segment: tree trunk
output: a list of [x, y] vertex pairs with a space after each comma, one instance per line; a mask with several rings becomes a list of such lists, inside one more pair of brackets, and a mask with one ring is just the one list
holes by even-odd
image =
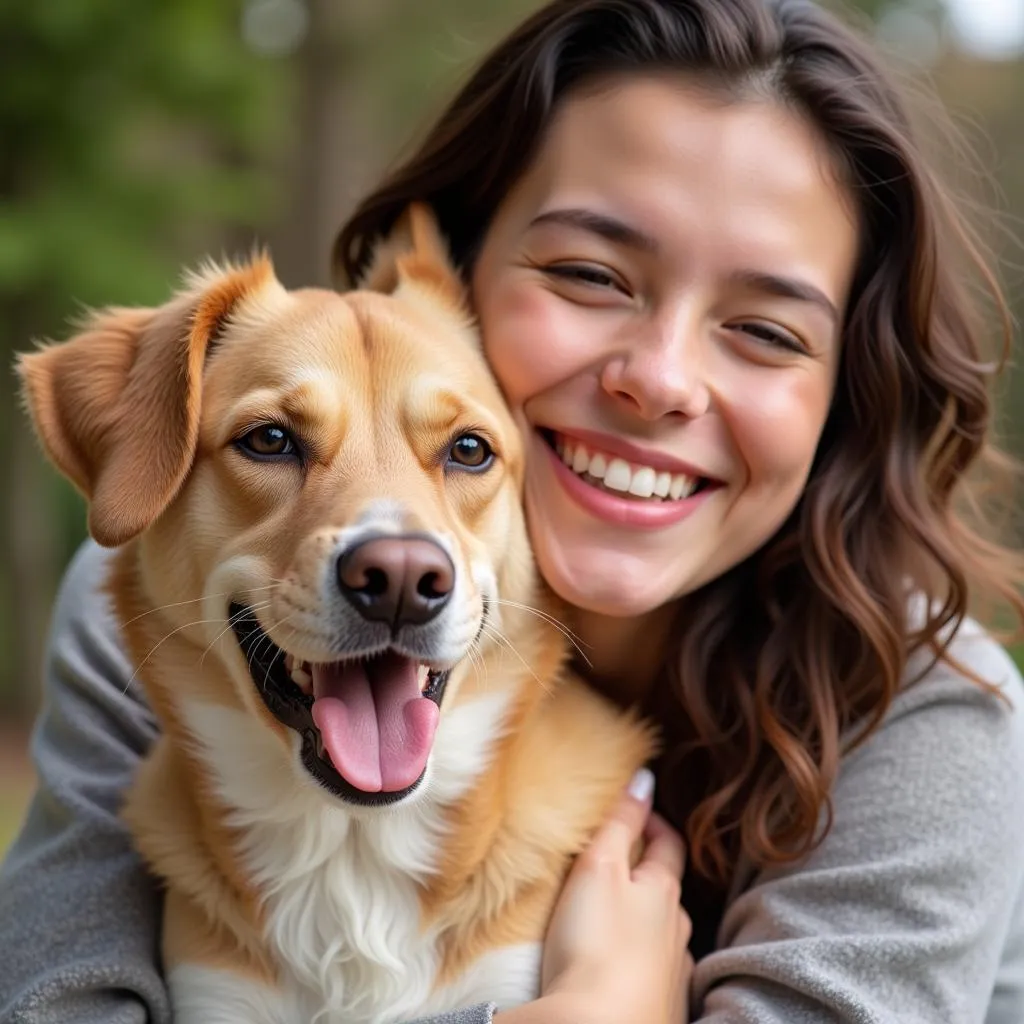
[[359, 33], [367, 18], [377, 21], [387, 0], [308, 0], [309, 28], [297, 60], [299, 80], [299, 132], [288, 169], [289, 213], [271, 234], [271, 245], [279, 275], [287, 286], [330, 285], [329, 257], [335, 234], [345, 214], [365, 188], [369, 173], [376, 163], [373, 140], [360, 113], [364, 105], [359, 102], [360, 78], [354, 62], [345, 58], [358, 44]]

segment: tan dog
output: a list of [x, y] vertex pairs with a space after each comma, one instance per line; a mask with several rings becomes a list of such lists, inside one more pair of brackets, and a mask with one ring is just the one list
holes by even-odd
[[537, 994], [540, 940], [566, 869], [653, 745], [649, 730], [606, 703], [566, 671], [566, 640], [548, 621], [551, 605], [537, 584], [520, 507], [522, 449], [463, 306], [463, 290], [427, 209], [414, 207], [381, 253], [365, 289], [348, 294], [283, 289], [265, 258], [237, 268], [208, 268], [163, 308], [103, 311], [74, 339], [23, 357], [19, 366], [33, 419], [49, 456], [88, 498], [90, 531], [101, 544], [120, 547], [109, 584], [124, 635], [163, 734], [141, 768], [125, 812], [140, 850], [167, 888], [163, 952], [177, 1021], [184, 1023], [399, 1022], [488, 999], [507, 1007]]

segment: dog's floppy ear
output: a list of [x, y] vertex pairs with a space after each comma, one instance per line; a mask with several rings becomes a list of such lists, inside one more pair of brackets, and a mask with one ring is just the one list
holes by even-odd
[[140, 534], [163, 512], [176, 495], [191, 467], [198, 437], [203, 364], [209, 349], [242, 299], [277, 283], [269, 260], [261, 255], [240, 267], [209, 268], [190, 278], [186, 289], [167, 304], [154, 309], [109, 309], [92, 314], [75, 337], [18, 357], [17, 368], [26, 405], [47, 455], [89, 501], [89, 529], [93, 537], [104, 546], [117, 546]]
[[377, 246], [370, 264], [358, 283], [358, 288], [394, 294], [403, 284], [412, 285], [441, 301], [449, 308], [463, 314], [468, 313], [468, 300], [466, 287], [452, 260], [448, 246], [442, 234], [433, 210], [425, 203], [413, 202], [403, 213], [388, 236]]

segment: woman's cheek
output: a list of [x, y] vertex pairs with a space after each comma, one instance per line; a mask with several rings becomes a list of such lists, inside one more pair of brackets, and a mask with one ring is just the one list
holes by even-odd
[[793, 370], [785, 370], [774, 380], [751, 380], [741, 394], [734, 394], [725, 405], [730, 424], [730, 432], [748, 470], [751, 487], [766, 484], [783, 484], [799, 490], [810, 471], [828, 410], [829, 391], [826, 381], [814, 379], [815, 375], [801, 373], [794, 379]]
[[489, 297], [479, 311], [486, 355], [513, 411], [530, 398], [543, 392], [573, 374], [574, 344], [579, 333], [573, 306], [535, 283], [523, 282], [507, 286]]

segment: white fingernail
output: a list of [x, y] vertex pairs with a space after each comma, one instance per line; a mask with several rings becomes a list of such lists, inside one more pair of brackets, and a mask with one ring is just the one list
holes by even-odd
[[653, 792], [655, 784], [655, 778], [652, 772], [648, 768], [643, 767], [636, 772], [628, 786], [628, 791], [633, 798], [641, 802], [646, 802], [651, 796]]

